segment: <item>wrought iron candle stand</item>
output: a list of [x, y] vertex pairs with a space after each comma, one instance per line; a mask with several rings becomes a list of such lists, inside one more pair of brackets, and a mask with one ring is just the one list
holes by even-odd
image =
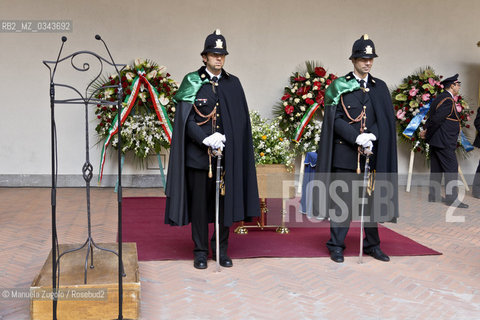
[[[122, 312], [122, 302], [123, 298], [122, 277], [125, 276], [122, 259], [122, 229], [121, 225], [122, 205], [121, 170], [120, 166], [121, 152], [121, 117], [118, 117], [118, 161], [119, 165], [118, 172], [118, 190], [117, 194], [118, 202], [118, 253], [113, 250], [103, 248], [96, 244], [92, 236], [91, 229], [90, 184], [93, 174], [93, 167], [90, 162], [89, 121], [88, 105], [103, 105], [108, 106], [117, 105], [119, 115], [122, 111], [122, 99], [123, 93], [121, 82], [117, 85], [104, 86], [101, 88], [113, 88], [117, 90], [117, 100], [111, 101], [94, 97], [100, 88], [95, 89], [92, 86], [101, 75], [105, 65], [113, 67], [120, 78], [120, 71], [127, 65], [115, 63], [105, 43], [97, 34], [96, 39], [102, 41], [111, 60], [104, 58], [96, 53], [89, 51], [78, 51], [67, 56], [61, 58], [62, 49], [67, 38], [62, 36], [62, 44], [56, 61], [43, 61], [44, 65], [50, 70], [50, 96], [51, 118], [51, 142], [52, 176], [51, 201], [52, 211], [52, 279], [53, 301], [53, 319], [56, 320], [57, 300], [57, 295], [60, 277], [60, 259], [65, 255], [86, 248], [84, 283], [87, 283], [88, 262], [90, 257], [90, 268], [94, 268], [93, 257], [93, 248], [109, 252], [118, 256], [119, 300], [119, 314], [118, 319], [123, 319]], [[86, 241], [80, 247], [59, 253], [56, 225], [56, 196], [58, 169], [56, 128], [55, 119], [55, 104], [84, 105], [85, 113], [85, 135], [86, 159], [81, 171], [86, 184], [87, 220], [88, 233]], [[68, 60], [75, 71], [86, 72], [90, 70], [90, 63], [84, 62], [81, 66], [76, 64], [78, 58], [90, 58], [99, 63], [99, 72], [87, 86], [84, 94], [69, 84], [55, 82], [55, 74], [58, 65]], [[56, 99], [55, 94], [56, 88], [63, 88], [70, 90], [79, 96], [69, 99]]]

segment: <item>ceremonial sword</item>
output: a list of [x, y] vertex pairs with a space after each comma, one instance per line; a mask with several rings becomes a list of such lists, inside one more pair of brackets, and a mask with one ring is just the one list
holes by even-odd
[[370, 156], [373, 154], [371, 150], [367, 148], [363, 150], [364, 153], [366, 158], [365, 162], [364, 175], [363, 183], [362, 200], [361, 206], [360, 227], [360, 243], [359, 258], [358, 263], [361, 264], [363, 263], [362, 259], [363, 253], [363, 234], [365, 203], [365, 199], [367, 191], [370, 167], [369, 164]]
[[215, 227], [216, 233], [215, 231], [216, 237], [216, 272], [221, 272], [220, 265], [220, 260], [219, 237], [219, 216], [220, 202], [219, 204], [220, 196], [221, 173], [221, 168], [222, 150], [218, 149], [214, 151], [214, 155], [217, 157], [216, 180], [216, 184], [215, 207]]

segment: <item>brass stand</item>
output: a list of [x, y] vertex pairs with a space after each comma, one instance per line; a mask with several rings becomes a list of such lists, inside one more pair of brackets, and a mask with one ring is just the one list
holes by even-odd
[[280, 226], [274, 225], [265, 225], [266, 215], [268, 211], [267, 202], [266, 198], [260, 198], [260, 209], [261, 213], [260, 220], [258, 220], [256, 225], [245, 225], [243, 221], [241, 221], [239, 226], [233, 231], [238, 234], [248, 234], [248, 228], [260, 228], [260, 230], [264, 230], [266, 228], [276, 228], [275, 232], [282, 234], [288, 234], [290, 230], [285, 226], [285, 216], [286, 212], [285, 207], [285, 200], [282, 200], [282, 220]]

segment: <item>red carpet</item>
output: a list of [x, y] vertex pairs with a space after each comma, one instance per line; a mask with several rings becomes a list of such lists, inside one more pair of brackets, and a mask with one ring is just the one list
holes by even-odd
[[[164, 260], [189, 260], [193, 258], [193, 245], [190, 226], [174, 227], [164, 224], [165, 198], [155, 197], [132, 197], [123, 199], [123, 242], [137, 242], [139, 261]], [[232, 226], [229, 241], [229, 255], [233, 258], [278, 257], [328, 257], [329, 254], [325, 244], [329, 237], [329, 222], [314, 223], [313, 222], [289, 224], [290, 234], [279, 234], [270, 230], [263, 231], [250, 228], [248, 235], [238, 235], [233, 232], [234, 228]], [[379, 229], [382, 251], [391, 256], [430, 255], [442, 254], [426, 247], [381, 225]], [[346, 239], [346, 245], [345, 256], [354, 256], [359, 254], [359, 231], [358, 224], [353, 223]], [[268, 199], [268, 206], [270, 215], [275, 212], [280, 212], [281, 201], [277, 199]], [[309, 227], [298, 227], [300, 225]]]

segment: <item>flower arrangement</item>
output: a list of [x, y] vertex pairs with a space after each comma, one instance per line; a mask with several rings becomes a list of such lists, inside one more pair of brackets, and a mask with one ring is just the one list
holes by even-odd
[[[430, 67], [426, 67], [425, 69], [421, 69], [403, 80], [402, 84], [392, 91], [392, 100], [396, 114], [398, 134], [401, 140], [411, 145], [411, 149], [415, 152], [419, 152], [429, 157], [429, 146], [424, 139], [420, 136], [420, 132], [424, 129], [426, 118], [427, 107], [439, 93], [443, 92], [443, 86], [440, 82], [442, 77], [435, 74], [434, 70]], [[456, 107], [460, 117], [460, 123], [461, 127], [471, 127], [466, 122], [470, 120], [470, 115], [474, 111], [470, 111], [467, 102], [460, 96], [455, 97]], [[418, 129], [414, 126], [407, 129], [413, 119], [413, 123], [418, 123]], [[465, 149], [462, 144], [458, 143], [457, 148]], [[405, 129], [415, 132], [406, 135]]]
[[[110, 101], [115, 101], [117, 97], [117, 88], [104, 88], [105, 86], [121, 84], [126, 98], [121, 108], [130, 108], [122, 127], [122, 152], [132, 151], [137, 159], [144, 160], [151, 153], [158, 153], [162, 147], [168, 149], [171, 143], [164, 127], [174, 120], [175, 108], [172, 99], [178, 88], [176, 82], [172, 79], [164, 66], [160, 66], [151, 60], [136, 59], [132, 65], [127, 65], [120, 73], [120, 79], [116, 74], [107, 77], [102, 77], [94, 87], [98, 90], [94, 97]], [[109, 138], [111, 129], [118, 112], [116, 105], [107, 106], [103, 105], [97, 105], [95, 113], [99, 122], [95, 129], [102, 141]], [[118, 149], [118, 139], [116, 135], [111, 140], [112, 147]], [[169, 119], [163, 119], [159, 112], [159, 107], [167, 113], [163, 114]]]
[[253, 143], [255, 160], [256, 164], [284, 164], [288, 167], [293, 168], [294, 156], [289, 147], [290, 143], [283, 133], [279, 128], [279, 120], [275, 119], [268, 121], [262, 118], [258, 112], [254, 111], [250, 111], [250, 116], [251, 122]]
[[316, 111], [320, 108], [323, 112], [324, 102], [325, 90], [336, 77], [333, 73], [328, 73], [325, 69], [317, 63], [312, 61], [306, 61], [304, 70], [294, 73], [290, 78], [290, 83], [289, 87], [285, 87], [283, 95], [280, 102], [275, 106], [273, 112], [279, 121], [279, 126], [289, 140], [294, 141], [293, 148], [295, 155], [296, 155], [316, 150], [320, 138], [321, 120], [321, 113]]

